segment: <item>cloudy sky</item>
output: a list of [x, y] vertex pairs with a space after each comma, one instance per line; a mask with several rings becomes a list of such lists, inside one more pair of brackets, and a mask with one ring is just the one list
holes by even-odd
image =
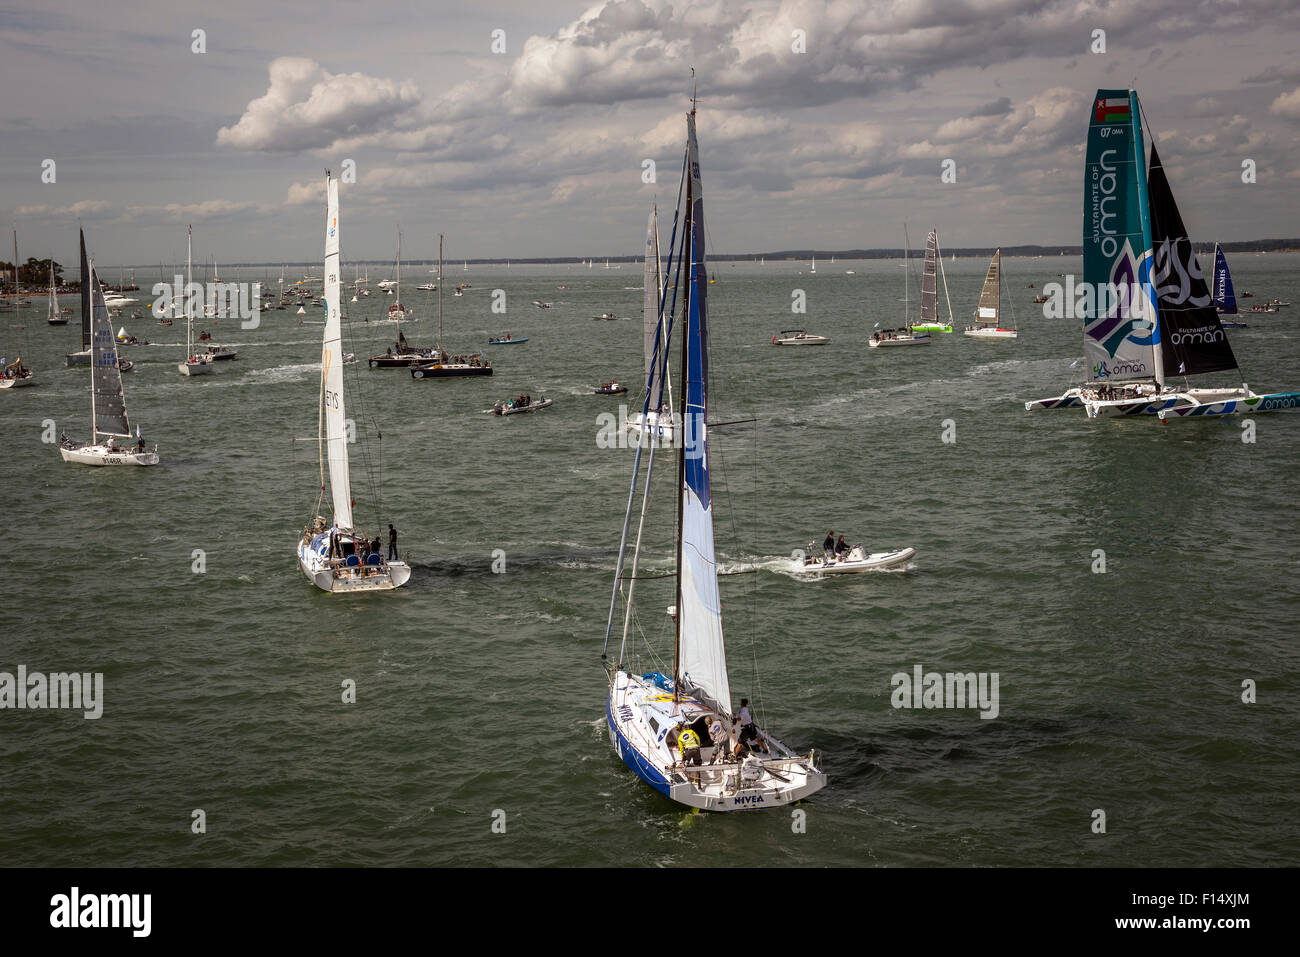
[[[650, 201], [675, 199], [692, 65], [699, 76], [699, 129], [712, 250], [739, 253], [791, 248], [898, 247], [905, 219], [916, 234], [937, 223], [945, 247], [1080, 243], [1083, 143], [1093, 92], [1135, 82], [1193, 238], [1206, 241], [1300, 236], [1300, 6], [1292, 0], [1051, 0], [654, 0], [430, 2], [286, 4], [270, 0], [90, 4], [68, 0], [16, 0], [0, 12], [0, 215], [17, 225], [22, 254], [74, 260], [78, 219], [100, 263], [169, 264], [184, 256], [185, 223], [194, 223], [196, 258], [229, 263], [320, 259], [323, 169], [354, 160], [358, 179], [341, 191], [344, 259], [392, 260], [400, 223], [407, 258], [436, 256], [437, 233], [446, 232], [448, 258], [636, 254]], [[646, 158], [657, 162], [658, 184], [641, 182]], [[956, 164], [956, 184], [939, 181], [945, 159]], [[1244, 159], [1255, 162], [1257, 183], [1241, 182]], [[45, 159], [54, 159], [56, 183], [41, 182]], [[1095, 30], [1105, 30], [1105, 53], [1093, 52]], [[206, 52], [194, 52], [194, 30], [204, 30]]]

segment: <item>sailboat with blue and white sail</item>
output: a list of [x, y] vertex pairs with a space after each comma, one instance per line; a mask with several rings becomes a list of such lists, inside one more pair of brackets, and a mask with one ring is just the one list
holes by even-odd
[[1092, 376], [1089, 382], [1057, 397], [1024, 403], [1027, 410], [1083, 406], [1090, 418], [1137, 415], [1225, 414], [1300, 406], [1300, 393], [1257, 395], [1246, 386], [1192, 388], [1186, 377], [1238, 369], [1236, 359], [1216, 312], [1154, 143], [1147, 158], [1138, 96], [1134, 90], [1099, 90], [1093, 104], [1086, 151], [1083, 243], [1084, 281], [1077, 307], [1082, 315], [1085, 355]]
[[1231, 277], [1221, 244], [1215, 243], [1214, 271], [1212, 281], [1212, 289], [1216, 313], [1220, 316], [1220, 322], [1226, 328], [1245, 328], [1248, 324], [1240, 319]]
[[[326, 170], [327, 204], [324, 268], [324, 296], [326, 315], [321, 356], [321, 378], [317, 409], [320, 485], [312, 522], [303, 530], [296, 549], [300, 569], [317, 588], [335, 594], [392, 590], [406, 583], [412, 574], [408, 564], [395, 559], [385, 560], [377, 547], [354, 525], [354, 503], [351, 486], [343, 376], [342, 321], [340, 303], [340, 249], [338, 183]], [[332, 511], [332, 523], [319, 514], [326, 495], [326, 470]]]
[[[701, 181], [694, 105], [687, 119], [687, 146], [683, 174], [684, 200], [675, 224], [658, 320], [671, 326], [680, 294], [682, 333], [681, 405], [684, 439], [676, 450], [677, 531], [676, 602], [669, 612], [674, 627], [671, 675], [630, 667], [629, 646], [643, 532], [657, 444], [638, 445], [622, 535], [602, 659], [609, 677], [607, 720], [611, 744], [622, 761], [653, 788], [679, 804], [704, 810], [729, 811], [786, 805], [819, 791], [827, 783], [815, 753], [797, 754], [755, 724], [747, 706], [735, 707], [729, 686], [715, 548], [708, 439], [709, 369], [706, 296], [708, 285]], [[628, 541], [643, 456], [646, 460], [640, 515], [629, 568], [627, 564]], [[622, 638], [614, 661], [607, 656], [620, 598], [624, 600]], [[656, 391], [653, 377], [646, 390], [642, 411], [650, 410]], [[668, 363], [653, 363], [660, 379]], [[656, 360], [666, 360], [656, 347]]]

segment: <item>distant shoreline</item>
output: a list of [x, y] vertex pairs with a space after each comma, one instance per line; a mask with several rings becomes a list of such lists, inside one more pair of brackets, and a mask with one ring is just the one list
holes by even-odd
[[[904, 252], [903, 247], [888, 249], [811, 250], [785, 250], [761, 253], [709, 255], [708, 262], [803, 262], [815, 256], [829, 266], [831, 258], [850, 260], [902, 259]], [[622, 265], [642, 263], [639, 255], [605, 256], [584, 256], [462, 259], [463, 263], [480, 266], [533, 265], [580, 265], [592, 259], [592, 271], [603, 271], [605, 262]], [[1268, 239], [1220, 243], [1226, 253], [1300, 253], [1300, 238], [1287, 239]], [[1025, 245], [1000, 247], [1005, 258], [1061, 257], [1082, 257], [1082, 246], [1058, 246]], [[227, 268], [320, 268], [320, 259], [306, 261], [245, 262], [225, 264]], [[990, 259], [998, 247], [945, 248], [941, 250], [944, 260], [949, 262], [954, 254], [960, 259], [977, 258]], [[158, 263], [137, 265], [106, 265], [100, 270], [157, 270]], [[391, 266], [392, 260], [347, 260], [346, 266]], [[411, 259], [402, 261], [404, 266], [436, 266], [437, 260]], [[1196, 245], [1197, 255], [1213, 255], [1214, 243]], [[0, 285], [11, 286], [11, 272], [0, 270], [5, 278], [0, 279]], [[444, 263], [445, 279], [458, 270], [454, 266]], [[909, 257], [920, 258], [925, 251], [921, 248], [910, 250]]]

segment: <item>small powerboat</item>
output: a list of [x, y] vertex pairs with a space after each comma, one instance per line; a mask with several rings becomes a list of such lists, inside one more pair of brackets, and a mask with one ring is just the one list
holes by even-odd
[[543, 397], [536, 399], [526, 396], [519, 399], [498, 401], [490, 412], [495, 415], [504, 416], [537, 411], [553, 405], [553, 400]]
[[487, 340], [489, 345], [502, 345], [523, 343], [528, 341], [528, 337], [513, 337], [508, 333], [504, 336]]
[[594, 394], [599, 395], [622, 396], [628, 394], [628, 387], [621, 385], [613, 380], [605, 382], [598, 388], [594, 390]]
[[867, 554], [862, 544], [855, 545], [841, 558], [830, 557], [810, 543], [807, 554], [801, 562], [795, 561], [794, 570], [802, 574], [817, 575], [854, 573], [887, 569], [905, 565], [917, 552], [911, 547]]
[[830, 338], [808, 333], [804, 330], [785, 330], [772, 338], [772, 344], [780, 346], [811, 345], [821, 345], [829, 343]]

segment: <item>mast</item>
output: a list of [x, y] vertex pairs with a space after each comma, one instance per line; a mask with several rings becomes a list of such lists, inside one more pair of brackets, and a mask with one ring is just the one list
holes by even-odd
[[[443, 358], [443, 274], [443, 244], [444, 234], [440, 233], [439, 238], [438, 294], [438, 360], [441, 364]], [[400, 237], [399, 239], [399, 260], [400, 258]]]
[[910, 278], [908, 264], [908, 260], [910, 248], [910, 241], [906, 224], [904, 222], [905, 240], [904, 260], [905, 276], [905, 304], [904, 327], [909, 325], [908, 318], [910, 307]]
[[193, 354], [192, 337], [192, 328], [193, 304], [191, 295], [192, 275], [192, 223], [187, 228], [187, 263], [186, 286], [184, 300], [187, 323], [187, 338], [186, 361], [188, 362]]
[[404, 318], [405, 314], [404, 307], [401, 306], [400, 295], [400, 273], [402, 236], [399, 225], [398, 232], [398, 246], [396, 270], [395, 304], [401, 308], [401, 313], [398, 318]]
[[16, 298], [19, 293], [19, 274], [18, 247], [16, 235], [16, 225], [13, 229], [13, 264], [14, 294]]
[[[945, 298], [949, 311], [949, 317], [948, 324], [952, 326], [953, 320], [953, 315], [949, 290], [946, 281], [946, 271], [944, 268], [941, 252], [937, 237], [937, 228], [935, 234], [936, 256], [939, 269], [945, 291]], [[937, 319], [937, 306], [936, 308], [936, 321]]]
[[57, 293], [55, 282], [54, 262], [51, 258], [50, 273], [50, 296], [47, 320], [56, 318], [58, 314]]

